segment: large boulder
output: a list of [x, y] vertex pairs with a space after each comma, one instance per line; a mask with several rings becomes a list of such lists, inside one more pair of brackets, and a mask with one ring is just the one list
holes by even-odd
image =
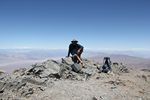
[[75, 63], [73, 62], [71, 57], [65, 57], [67, 58], [62, 58], [62, 63], [65, 64], [69, 65], [69, 66]]
[[77, 72], [77, 73], [81, 71], [82, 67], [80, 64], [76, 63], [75, 63], [71, 65], [72, 71]]
[[32, 74], [36, 76], [38, 76], [42, 78], [49, 77], [49, 76], [58, 74], [60, 70], [60, 63], [56, 61], [52, 60], [49, 60], [45, 62], [44, 63], [32, 65], [32, 68], [28, 70], [28, 75]]

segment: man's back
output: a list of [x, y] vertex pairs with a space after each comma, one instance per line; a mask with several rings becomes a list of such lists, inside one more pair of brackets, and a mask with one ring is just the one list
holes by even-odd
[[79, 44], [72, 44], [72, 42], [69, 46], [70, 51], [73, 50], [77, 50], [81, 48], [82, 48], [84, 47]]

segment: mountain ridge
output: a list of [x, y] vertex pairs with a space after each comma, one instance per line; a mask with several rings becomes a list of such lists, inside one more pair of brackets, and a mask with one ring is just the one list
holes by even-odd
[[131, 69], [124, 65], [125, 64], [112, 65], [112, 72], [110, 73], [99, 73], [99, 71], [96, 67], [101, 67], [101, 64], [87, 59], [83, 59], [83, 63], [85, 64], [84, 68], [83, 68], [78, 72], [73, 71], [72, 67], [71, 67], [73, 63], [71, 59], [72, 58], [63, 58], [60, 60], [48, 60], [41, 63], [35, 64], [33, 64], [31, 68], [23, 68], [15, 70], [13, 73], [9, 74], [4, 74], [0, 75], [0, 99], [11, 99], [34, 100], [71, 100], [119, 100], [123, 99], [128, 100], [149, 100], [150, 98], [150, 83], [150, 70], [144, 69], [143, 70]]

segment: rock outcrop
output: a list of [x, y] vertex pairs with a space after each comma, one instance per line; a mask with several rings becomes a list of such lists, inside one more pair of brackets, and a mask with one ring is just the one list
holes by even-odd
[[6, 71], [0, 70], [0, 75], [4, 74], [5, 72]]
[[[115, 89], [117, 85], [124, 86], [128, 85], [126, 83], [128, 82], [121, 80], [123, 79], [118, 79], [119, 75], [126, 73], [129, 73], [130, 71], [127, 67], [121, 64], [116, 64], [112, 66], [113, 72], [109, 74], [101, 73], [97, 73], [99, 72], [97, 68], [97, 67], [102, 66], [98, 63], [96, 63], [92, 61], [86, 60], [88, 59], [83, 59], [83, 63], [85, 64], [84, 68], [83, 68], [78, 64], [75, 65], [70, 58], [62, 58], [62, 60], [61, 61], [49, 60], [39, 64], [33, 64], [31, 68], [27, 69], [24, 68], [22, 69], [15, 70], [12, 74], [8, 75], [6, 74], [0, 75], [0, 98], [1, 100], [26, 99], [30, 99], [35, 100], [33, 99], [54, 100], [61, 100], [69, 98], [71, 99], [71, 97], [61, 98], [51, 98], [53, 97], [53, 93], [60, 93], [60, 91], [57, 91], [58, 87], [55, 91], [55, 88], [58, 84], [60, 90], [62, 85], [63, 88], [67, 83], [68, 85], [69, 86], [63, 89], [69, 88], [71, 89], [72, 87], [76, 88], [76, 82], [83, 84], [83, 82], [87, 82], [85, 84], [85, 89], [87, 88], [88, 90], [87, 83], [91, 81], [92, 81], [103, 80], [104, 85], [105, 84], [110, 84], [114, 86], [109, 89]], [[82, 96], [77, 99], [76, 97], [72, 97], [73, 100], [81, 100], [85, 99], [89, 100], [89, 98], [87, 97], [82, 97]], [[101, 97], [91, 96], [91, 100], [100, 100], [104, 98], [105, 97]], [[109, 100], [114, 98], [107, 98], [109, 99], [103, 99], [105, 100]], [[68, 87], [71, 85], [69, 84], [75, 84], [71, 87]], [[47, 96], [49, 92], [50, 94], [51, 92], [51, 96]], [[76, 71], [74, 68], [75, 66], [77, 69]], [[73, 92], [69, 90], [65, 90], [71, 92]], [[98, 95], [97, 93], [94, 95]], [[76, 95], [71, 94], [74, 96]], [[99, 84], [95, 83], [97, 84], [95, 86]], [[50, 91], [54, 90], [53, 91], [53, 92]], [[88, 94], [89, 90], [87, 93]]]

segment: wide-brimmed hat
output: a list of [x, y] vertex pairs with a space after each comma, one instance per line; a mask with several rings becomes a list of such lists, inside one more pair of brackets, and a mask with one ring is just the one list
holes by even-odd
[[79, 42], [75, 39], [74, 39], [70, 42]]

